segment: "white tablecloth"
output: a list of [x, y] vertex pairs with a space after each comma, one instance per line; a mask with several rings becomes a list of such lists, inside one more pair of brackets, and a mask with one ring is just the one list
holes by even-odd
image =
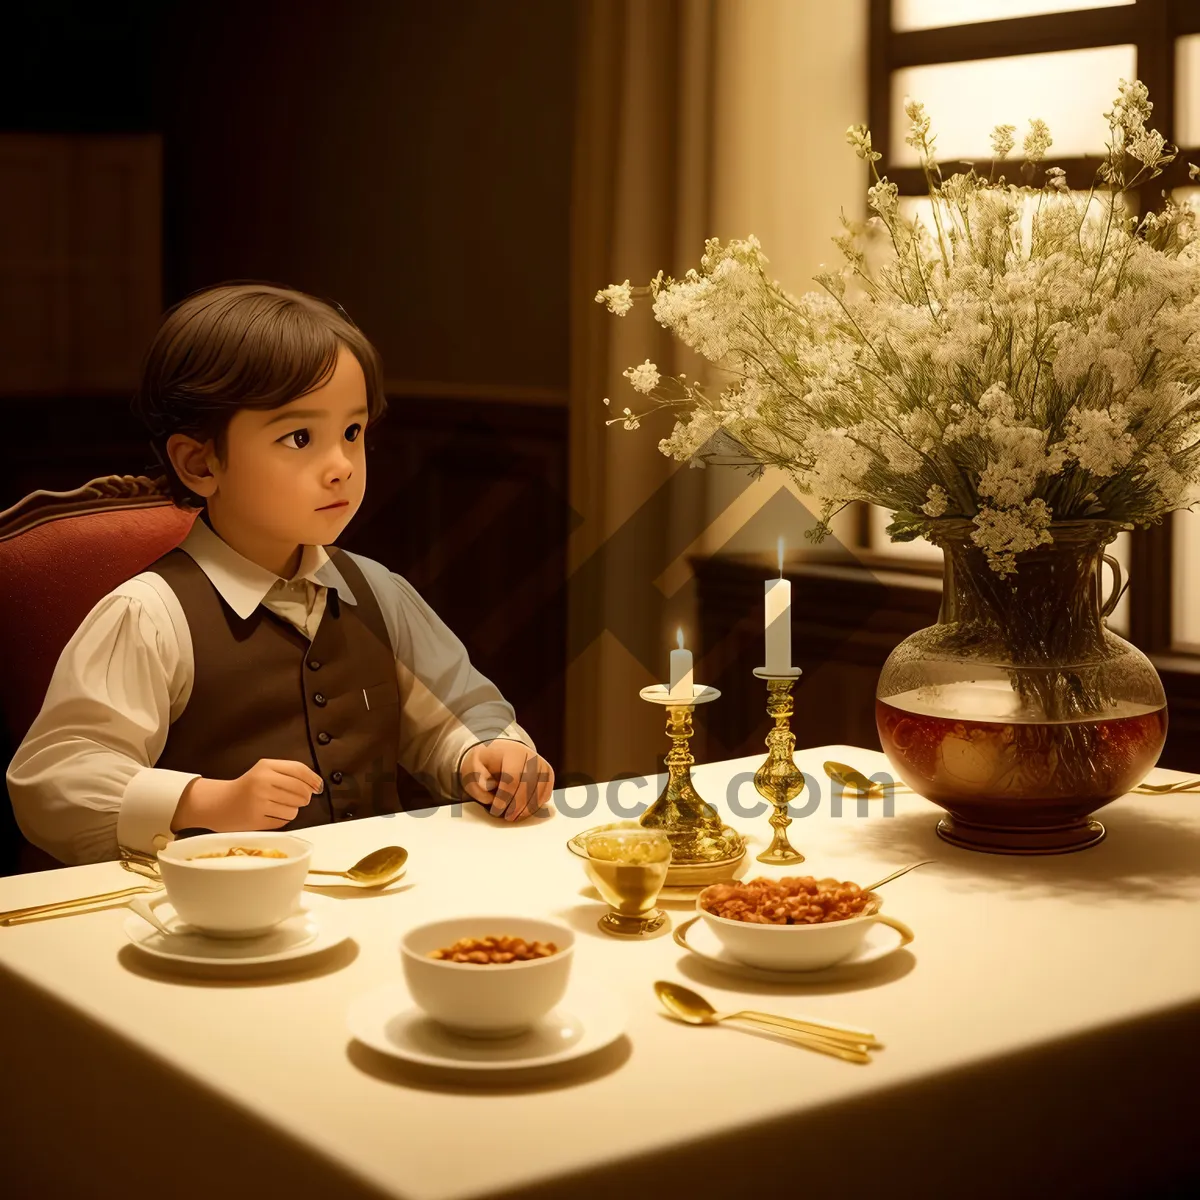
[[[870, 771], [887, 767], [882, 755], [851, 747], [821, 747], [797, 753], [820, 800], [789, 832], [809, 861], [792, 871], [868, 882], [918, 857], [939, 860], [888, 885], [888, 910], [914, 927], [917, 941], [853, 983], [789, 987], [738, 980], [689, 957], [666, 936], [630, 943], [603, 936], [580, 864], [563, 847], [569, 835], [616, 816], [605, 808], [568, 818], [585, 800], [582, 787], [555, 794], [560, 811], [512, 827], [472, 806], [311, 829], [316, 866], [343, 867], [378, 845], [403, 843], [411, 852], [406, 878], [383, 894], [338, 889], [354, 939], [318, 963], [250, 982], [200, 979], [160, 969], [125, 942], [123, 908], [0, 929], [4, 1170], [22, 1195], [84, 1195], [391, 1197], [427, 1200], [490, 1196], [728, 1196], [748, 1189], [801, 1195], [820, 1185], [877, 1196], [1143, 1195], [1188, 1166], [1191, 1106], [1179, 1107], [1182, 1087], [1195, 1096], [1200, 1058], [1200, 796], [1127, 797], [1101, 811], [1108, 840], [1080, 854], [1019, 859], [960, 851], [934, 836], [939, 809], [913, 796], [835, 817], [821, 762], [834, 757]], [[473, 1086], [417, 1072], [360, 1046], [348, 1034], [344, 1014], [354, 997], [400, 976], [397, 942], [404, 929], [442, 915], [503, 911], [558, 916], [579, 932], [575, 971], [629, 1010], [626, 1039], [536, 1085]], [[757, 1007], [869, 1028], [887, 1044], [868, 1066], [855, 1066], [731, 1028], [687, 1028], [662, 1016], [650, 985], [656, 978], [683, 980], [722, 1008]], [[133, 878], [113, 863], [0, 879], [0, 910], [130, 885]], [[694, 768], [696, 786], [761, 852], [771, 835], [766, 817], [740, 818], [727, 806], [727, 781], [758, 766], [759, 756]], [[653, 800], [661, 781], [622, 784], [621, 803]], [[759, 800], [747, 782], [741, 801]]]

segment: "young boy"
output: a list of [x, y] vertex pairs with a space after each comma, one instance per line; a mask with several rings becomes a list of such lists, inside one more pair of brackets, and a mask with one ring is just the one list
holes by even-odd
[[167, 314], [145, 360], [134, 409], [145, 424], [177, 505], [201, 510], [183, 543], [96, 603], [61, 654], [42, 708], [6, 772], [15, 815], [26, 838], [69, 864], [116, 858], [121, 845], [151, 853], [181, 832], [292, 829], [400, 810], [395, 766], [398, 762], [445, 801], [469, 796], [508, 821], [531, 815], [549, 800], [554, 775], [494, 685], [473, 668], [462, 644], [405, 580], [376, 562], [333, 545], [363, 502], [366, 478], [363, 430], [386, 410], [380, 361], [372, 345], [342, 313], [303, 293], [263, 284], [217, 286], [189, 297]]

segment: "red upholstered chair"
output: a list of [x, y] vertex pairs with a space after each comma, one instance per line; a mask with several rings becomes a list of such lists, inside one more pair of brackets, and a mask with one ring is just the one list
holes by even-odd
[[[98, 478], [71, 492], [36, 491], [0, 514], [0, 700], [0, 755], [5, 769], [40, 708], [60, 652], [94, 604], [118, 584], [135, 575], [185, 538], [197, 514], [174, 507], [162, 479], [114, 475]], [[4, 790], [0, 828], [6, 871], [43, 869], [62, 865], [21, 838]]]

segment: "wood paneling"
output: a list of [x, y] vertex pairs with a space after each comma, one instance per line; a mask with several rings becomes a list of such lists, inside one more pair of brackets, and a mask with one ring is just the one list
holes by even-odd
[[161, 144], [157, 135], [89, 136], [0, 134], [0, 190], [5, 218], [0, 223], [0, 325], [4, 330], [4, 352], [0, 357], [0, 395], [51, 395], [99, 393], [134, 386], [140, 357], [157, 324], [161, 309]]

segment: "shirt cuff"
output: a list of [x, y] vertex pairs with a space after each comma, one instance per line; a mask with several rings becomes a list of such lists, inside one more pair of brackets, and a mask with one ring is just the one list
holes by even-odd
[[200, 775], [165, 769], [145, 768], [133, 776], [126, 788], [118, 814], [117, 837], [119, 845], [153, 854], [174, 839], [171, 824], [180, 799], [187, 785]]

